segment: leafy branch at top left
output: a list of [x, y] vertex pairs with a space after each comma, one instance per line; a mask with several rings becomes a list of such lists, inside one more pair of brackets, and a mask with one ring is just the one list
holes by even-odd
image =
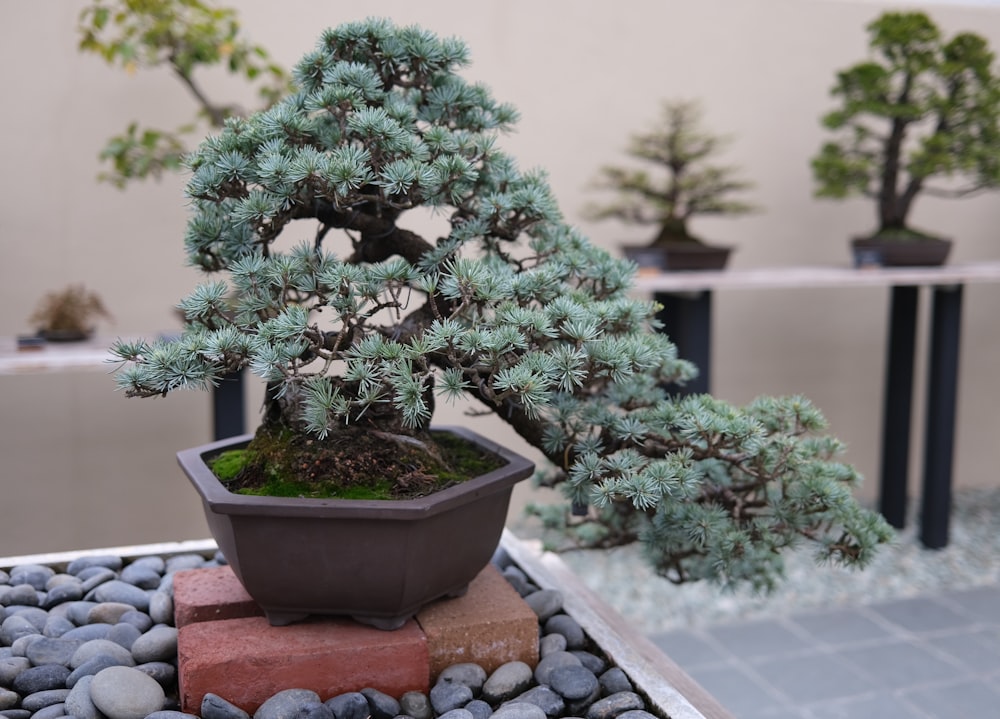
[[197, 76], [200, 70], [219, 67], [255, 86], [263, 108], [269, 107], [290, 89], [290, 77], [287, 71], [272, 60], [266, 49], [243, 38], [235, 9], [214, 7], [199, 0], [94, 0], [79, 16], [80, 50], [99, 55], [110, 65], [120, 67], [130, 74], [142, 69], [167, 68], [179, 80], [198, 105], [194, 120], [173, 130], [143, 127], [135, 120], [123, 132], [110, 138], [99, 156], [111, 166], [98, 177], [122, 189], [130, 182], [150, 177], [159, 178], [163, 172], [179, 170], [186, 150], [184, 136], [222, 127], [226, 117], [247, 114], [236, 104], [219, 102], [209, 96]]

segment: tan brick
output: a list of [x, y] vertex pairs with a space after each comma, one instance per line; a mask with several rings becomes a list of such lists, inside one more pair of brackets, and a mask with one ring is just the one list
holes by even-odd
[[191, 623], [258, 616], [263, 616], [263, 611], [247, 593], [229, 566], [223, 566], [180, 571], [173, 574], [175, 623], [179, 629]]

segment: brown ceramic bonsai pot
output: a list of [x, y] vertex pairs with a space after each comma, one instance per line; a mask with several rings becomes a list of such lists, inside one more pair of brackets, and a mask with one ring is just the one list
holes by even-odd
[[851, 243], [855, 266], [859, 267], [872, 266], [895, 267], [922, 266], [940, 266], [944, 264], [950, 251], [952, 243], [946, 239], [928, 237], [917, 240], [887, 240], [876, 236], [854, 238]]
[[424, 498], [405, 500], [344, 500], [251, 496], [230, 493], [209, 469], [205, 461], [222, 452], [249, 443], [250, 434], [179, 452], [178, 461], [201, 496], [209, 528], [224, 556], [251, 597], [260, 605], [272, 625], [284, 625], [312, 615], [346, 615], [384, 629], [398, 628], [423, 605], [441, 597], [462, 595], [468, 584], [490, 560], [500, 539], [513, 486], [533, 472], [534, 463], [464, 428], [442, 427], [503, 458], [507, 465]]
[[638, 264], [640, 273], [649, 272], [714, 270], [721, 270], [725, 268], [732, 248], [689, 242], [677, 242], [664, 245], [624, 246], [623, 250], [627, 258]]

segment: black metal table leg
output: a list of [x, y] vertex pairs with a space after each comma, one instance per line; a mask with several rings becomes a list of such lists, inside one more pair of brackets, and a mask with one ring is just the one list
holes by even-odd
[[951, 508], [952, 462], [953, 458], [961, 328], [962, 286], [934, 286], [931, 326], [931, 343], [927, 382], [927, 414], [925, 428], [924, 463], [920, 539], [927, 548], [938, 549], [947, 546]]
[[663, 330], [678, 348], [679, 356], [697, 365], [700, 374], [694, 379], [683, 386], [673, 387], [677, 394], [700, 394], [710, 392], [711, 380], [712, 291], [704, 291], [682, 294], [672, 293], [656, 293], [654, 299], [664, 307], [656, 316], [663, 324]]
[[217, 440], [244, 434], [245, 430], [244, 372], [239, 372], [232, 374], [226, 375], [214, 389], [212, 393], [213, 403], [213, 437]]
[[915, 286], [894, 286], [891, 291], [888, 341], [884, 388], [881, 470], [879, 504], [879, 511], [892, 526], [902, 529], [906, 521], [907, 488], [917, 312], [919, 299], [919, 288]]

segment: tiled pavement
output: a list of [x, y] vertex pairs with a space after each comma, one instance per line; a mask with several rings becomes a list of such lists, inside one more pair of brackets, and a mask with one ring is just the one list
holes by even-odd
[[778, 620], [769, 619], [711, 626], [701, 629], [678, 629], [652, 636], [652, 640], [739, 719], [1000, 719], [1000, 585], [874, 604], [792, 615]]

